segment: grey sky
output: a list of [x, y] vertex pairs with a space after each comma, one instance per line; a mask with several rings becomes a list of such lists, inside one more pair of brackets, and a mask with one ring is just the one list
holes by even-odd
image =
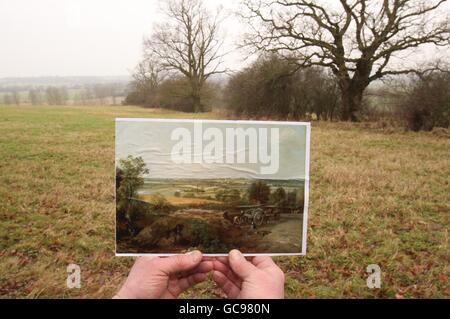
[[[0, 0], [1, 17], [0, 22], [0, 77], [40, 76], [125, 75], [136, 65], [141, 55], [143, 35], [149, 34], [153, 23], [162, 17], [159, 13], [160, 2], [155, 0]], [[230, 39], [235, 38], [240, 29], [234, 18], [230, 18], [223, 24], [223, 30]], [[233, 9], [237, 2], [233, 0], [220, 1], [208, 0], [207, 5], [211, 7], [222, 4], [225, 13]], [[239, 63], [236, 53], [228, 57], [226, 62], [230, 66]]]
[[[149, 34], [153, 23], [161, 19], [158, 0], [6, 0], [0, 0], [1, 17], [0, 22], [0, 77], [40, 76], [125, 75], [136, 65], [141, 55], [142, 41], [144, 34]], [[236, 17], [231, 15], [221, 26], [228, 40], [228, 48], [237, 41], [244, 28]], [[225, 12], [236, 11], [239, 7], [240, 0], [205, 0], [208, 7], [223, 6]], [[407, 57], [409, 61], [427, 60], [444, 53], [428, 48], [417, 54]], [[242, 52], [235, 52], [226, 58], [226, 66], [236, 70], [244, 64]], [[443, 9], [448, 11], [450, 6], [448, 2]]]
[[[171, 157], [172, 148], [179, 142], [171, 140], [171, 134], [176, 128], [183, 127], [188, 129], [191, 133], [193, 139], [193, 121], [183, 122], [174, 121], [156, 122], [152, 120], [140, 121], [116, 121], [116, 161], [125, 158], [129, 155], [143, 158], [150, 172], [149, 177], [158, 178], [252, 178], [275, 179], [305, 179], [306, 139], [306, 125], [298, 124], [278, 124], [274, 125], [262, 124], [245, 124], [229, 122], [225, 123], [203, 121], [203, 132], [209, 128], [218, 128], [223, 134], [223, 141], [225, 141], [225, 128], [279, 128], [279, 163], [277, 172], [272, 174], [261, 174], [261, 167], [269, 165], [261, 164], [259, 156], [258, 163], [253, 164], [247, 163], [242, 164], [220, 163], [209, 164], [203, 163], [191, 163], [175, 164]], [[245, 150], [236, 147], [235, 154]], [[225, 154], [224, 148], [217, 150], [221, 154]], [[209, 142], [203, 141], [203, 149]], [[270, 151], [271, 155], [275, 156], [274, 151]], [[193, 149], [193, 157], [197, 153]], [[191, 139], [194, 148], [195, 142]], [[247, 152], [249, 146], [247, 139]]]

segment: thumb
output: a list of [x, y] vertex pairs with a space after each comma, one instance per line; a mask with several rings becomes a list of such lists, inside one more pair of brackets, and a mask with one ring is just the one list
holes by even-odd
[[197, 250], [181, 255], [173, 256], [165, 258], [161, 258], [158, 262], [159, 270], [169, 275], [176, 273], [190, 270], [194, 268], [199, 265], [202, 259], [202, 253]]
[[257, 268], [252, 264], [248, 261], [247, 261], [240, 251], [236, 250], [232, 250], [229, 254], [229, 263], [232, 269], [237, 275], [243, 279], [245, 279], [249, 277], [253, 271], [257, 270]]

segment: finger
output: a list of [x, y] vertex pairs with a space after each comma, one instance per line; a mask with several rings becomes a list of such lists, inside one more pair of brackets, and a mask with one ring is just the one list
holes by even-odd
[[213, 270], [213, 265], [212, 261], [202, 261], [198, 266], [193, 269], [188, 271], [183, 274], [183, 272], [181, 277], [185, 277], [196, 273], [208, 273]]
[[275, 263], [271, 257], [267, 256], [255, 256], [252, 260], [252, 264], [256, 266], [257, 268], [262, 269], [267, 269], [275, 267], [278, 267]]
[[232, 270], [229, 265], [226, 265], [218, 261], [215, 261], [214, 264], [214, 270], [217, 271], [221, 272], [223, 274], [230, 280], [239, 288], [241, 287], [241, 280]]
[[165, 258], [161, 258], [157, 261], [157, 265], [161, 271], [168, 275], [191, 270], [192, 269], [199, 265], [202, 259], [202, 253], [199, 251], [194, 251], [183, 255], [179, 255]]
[[181, 278], [173, 282], [169, 288], [172, 293], [177, 296], [184, 291], [193, 286], [201, 282], [205, 281], [208, 277], [206, 273], [197, 273], [183, 278]]
[[213, 261], [214, 259], [214, 257], [208, 256], [204, 256], [202, 260], [203, 261]]
[[148, 265], [156, 260], [160, 259], [160, 257], [156, 256], [139, 256], [135, 261], [135, 265], [143, 266]]
[[226, 265], [230, 264], [229, 263], [228, 260], [228, 256], [226, 257], [217, 257], [216, 260]]
[[197, 272], [202, 273], [206, 273], [211, 271], [212, 269], [213, 271], [213, 262], [211, 261], [202, 261], [194, 270]]
[[213, 269], [216, 270], [220, 271], [224, 273], [225, 273], [230, 270], [231, 270], [230, 266], [219, 261], [214, 261], [213, 264]]
[[214, 269], [218, 268], [222, 269], [226, 268], [230, 268], [230, 265], [227, 264], [229, 263], [225, 263], [219, 260], [215, 260], [214, 259], [213, 264]]
[[236, 250], [232, 250], [229, 254], [229, 263], [232, 269], [236, 275], [243, 279], [244, 279], [248, 278], [251, 274], [253, 272], [258, 269], [251, 263], [252, 262], [247, 261], [240, 251]]
[[213, 266], [214, 268], [219, 267], [220, 269], [229, 268], [230, 268], [230, 266], [228, 262], [228, 258], [224, 259], [217, 259], [213, 261]]
[[229, 298], [235, 298], [239, 295], [240, 291], [240, 289], [221, 272], [219, 271], [213, 271], [213, 275], [212, 277], [214, 281], [224, 292], [228, 297]]
[[160, 258], [156, 256], [141, 256], [136, 259], [129, 273], [134, 272], [147, 271], [151, 269], [152, 265]]
[[271, 257], [265, 256], [258, 256], [254, 258], [253, 263], [257, 268], [262, 270], [270, 274], [273, 278], [277, 278], [282, 281], [284, 282], [284, 273], [276, 264]]

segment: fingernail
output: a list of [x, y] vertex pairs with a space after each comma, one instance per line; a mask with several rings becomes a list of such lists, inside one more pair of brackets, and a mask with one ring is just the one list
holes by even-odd
[[242, 257], [242, 253], [238, 250], [234, 249], [235, 250], [230, 251], [229, 256], [230, 259], [237, 260], [241, 258]]
[[194, 251], [187, 253], [191, 258], [193, 263], [195, 263], [199, 262], [202, 256], [201, 252], [199, 251]]

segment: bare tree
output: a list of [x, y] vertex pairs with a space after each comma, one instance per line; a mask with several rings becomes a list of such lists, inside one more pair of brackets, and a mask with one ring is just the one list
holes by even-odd
[[158, 88], [160, 84], [164, 79], [164, 73], [162, 68], [160, 64], [154, 59], [148, 56], [146, 56], [136, 67], [132, 76], [134, 80], [130, 83], [132, 90], [132, 94], [136, 96], [141, 99], [143, 103], [147, 105], [154, 106]]
[[320, 66], [330, 68], [336, 77], [339, 84], [343, 106], [341, 119], [355, 121], [362, 102], [363, 93], [370, 83], [386, 76], [418, 72], [417, 68], [405, 67], [400, 63], [392, 63], [409, 50], [427, 44], [447, 47], [450, 43], [450, 30], [448, 13], [439, 12], [446, 0], [342, 0], [336, 1], [304, 0], [244, 0], [245, 11], [243, 15], [253, 30], [245, 42], [258, 50], [273, 51], [297, 58], [298, 67]]
[[40, 102], [40, 93], [38, 89], [30, 89], [28, 93], [28, 97], [31, 104], [34, 105], [38, 105]]
[[21, 99], [20, 93], [19, 92], [15, 90], [14, 92], [13, 90], [11, 97], [12, 95], [12, 98], [13, 104], [18, 105], [20, 105]]
[[219, 35], [220, 16], [219, 11], [214, 15], [207, 11], [201, 0], [169, 0], [165, 12], [167, 22], [156, 25], [151, 36], [144, 40], [144, 54], [146, 58], [150, 57], [157, 59], [161, 67], [166, 71], [181, 74], [189, 80], [191, 90], [190, 95], [193, 111], [198, 112], [205, 111], [201, 101], [201, 91], [206, 81], [211, 75], [226, 72], [220, 68], [223, 56], [222, 49], [222, 42]]
[[142, 90], [142, 91], [150, 89], [156, 89], [159, 84], [163, 79], [161, 66], [155, 61], [147, 57], [147, 58], [140, 62], [136, 67], [134, 72], [132, 76], [133, 78], [133, 86], [138, 90]]
[[65, 105], [69, 97], [68, 94], [67, 88], [63, 87], [56, 87], [50, 86], [46, 88], [46, 99], [48, 104], [51, 105]]
[[3, 96], [3, 104], [7, 105], [11, 105], [13, 100], [11, 94], [9, 94], [5, 93]]
[[82, 105], [87, 105], [92, 104], [92, 100], [94, 99], [94, 94], [91, 86], [86, 86], [81, 90], [80, 94], [80, 98]]

